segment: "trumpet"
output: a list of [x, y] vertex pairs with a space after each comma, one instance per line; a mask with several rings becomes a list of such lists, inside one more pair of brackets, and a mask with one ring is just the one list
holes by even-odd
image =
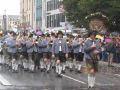
[[69, 39], [66, 39], [66, 43], [69, 43]]

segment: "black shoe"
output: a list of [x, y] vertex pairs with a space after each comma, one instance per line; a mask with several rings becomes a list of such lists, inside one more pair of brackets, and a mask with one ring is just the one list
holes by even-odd
[[74, 71], [72, 70], [74, 69], [70, 69], [70, 72]]
[[62, 75], [59, 74], [58, 77], [61, 78], [62, 78]]
[[15, 70], [15, 73], [18, 73], [18, 70]]
[[52, 69], [55, 69], [57, 67], [53, 66], [52, 65]]
[[43, 68], [41, 68], [40, 71], [43, 72]]
[[31, 70], [31, 73], [35, 73], [35, 70]]
[[12, 70], [12, 73], [15, 73], [15, 70]]
[[50, 70], [47, 70], [48, 75], [50, 72]]
[[94, 88], [89, 86], [88, 90], [96, 90]]
[[68, 65], [67, 67], [66, 65], [66, 69], [69, 69]]
[[27, 71], [26, 67], [25, 69], [24, 67], [24, 71]]
[[78, 70], [78, 73], [82, 73], [82, 72]]
[[65, 74], [65, 70], [62, 70], [62, 73]]

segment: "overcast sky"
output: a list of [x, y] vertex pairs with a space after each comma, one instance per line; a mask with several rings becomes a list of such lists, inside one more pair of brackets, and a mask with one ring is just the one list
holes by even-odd
[[20, 0], [0, 0], [0, 15], [3, 15], [4, 13], [5, 8], [6, 10], [6, 14], [11, 15], [19, 15], [20, 11]]

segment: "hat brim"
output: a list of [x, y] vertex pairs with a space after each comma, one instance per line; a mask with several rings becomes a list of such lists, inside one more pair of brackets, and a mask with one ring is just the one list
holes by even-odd
[[64, 33], [57, 33], [57, 35], [60, 34], [64, 35], [62, 34]]

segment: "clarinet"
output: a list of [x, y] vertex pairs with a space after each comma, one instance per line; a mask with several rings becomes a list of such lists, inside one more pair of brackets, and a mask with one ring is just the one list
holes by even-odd
[[[96, 61], [97, 57], [97, 55], [93, 55], [93, 60]], [[95, 48], [93, 48], [93, 51], [97, 49]], [[94, 40], [93, 43], [94, 44], [95, 44]]]

